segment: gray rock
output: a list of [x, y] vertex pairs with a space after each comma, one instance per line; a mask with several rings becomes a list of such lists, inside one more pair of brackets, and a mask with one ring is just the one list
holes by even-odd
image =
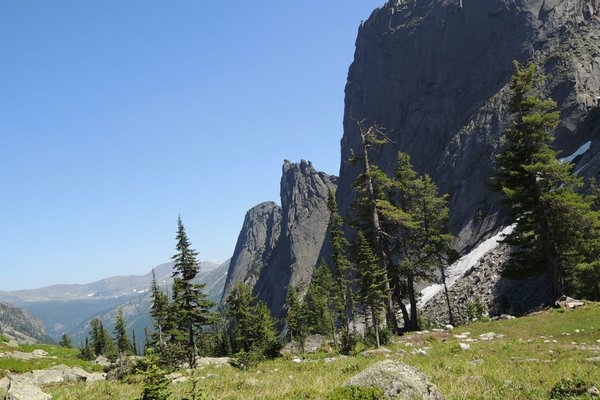
[[427, 377], [420, 371], [399, 361], [385, 360], [375, 364], [366, 370], [351, 378], [346, 385], [369, 387], [377, 387], [382, 389], [386, 399], [400, 399], [413, 400], [417, 399], [430, 400], [440, 400], [444, 398], [435, 385], [429, 381]]
[[7, 400], [51, 400], [52, 396], [44, 392], [38, 387], [30, 383], [24, 382], [12, 381], [9, 388], [5, 398]]
[[[597, 22], [600, 5], [597, 0], [521, 0], [462, 1], [434, 0], [418, 1], [390, 1], [372, 13], [359, 29], [353, 63], [349, 69], [345, 93], [344, 132], [342, 142], [338, 202], [342, 215], [350, 215], [354, 193], [352, 183], [360, 172], [360, 165], [347, 162], [355, 154], [360, 154], [360, 136], [356, 120], [362, 120], [366, 125], [377, 124], [386, 129], [391, 140], [389, 144], [373, 151], [372, 158], [385, 172], [393, 172], [398, 150], [409, 153], [418, 172], [430, 174], [443, 193], [449, 193], [451, 231], [456, 234], [455, 249], [463, 252], [496, 233], [508, 222], [498, 194], [489, 190], [489, 178], [494, 172], [496, 155], [501, 147], [501, 138], [510, 118], [505, 105], [514, 60], [527, 61], [534, 58], [547, 76], [542, 90], [557, 101], [561, 114], [561, 124], [555, 131], [555, 145], [566, 157], [600, 132], [600, 110], [594, 102], [600, 91], [600, 33]], [[572, 161], [585, 177], [596, 176], [600, 170], [599, 141], [593, 141], [590, 151]]]
[[252, 287], [255, 285], [262, 270], [268, 263], [272, 256], [280, 237], [281, 225], [281, 208], [273, 202], [264, 202], [252, 208], [247, 212], [237, 240], [235, 249], [231, 259], [221, 302], [225, 300], [236, 283], [243, 282]]
[[281, 317], [284, 312], [283, 308], [288, 286], [292, 285], [301, 289], [306, 290], [325, 239], [329, 218], [329, 212], [327, 208], [327, 192], [336, 190], [336, 178], [316, 170], [311, 163], [303, 160], [298, 164], [285, 160], [282, 169], [281, 190], [281, 208], [272, 203], [264, 203], [249, 211], [239, 236], [235, 254], [231, 262], [227, 287], [231, 288], [236, 282], [244, 281], [254, 285], [254, 294], [266, 303], [275, 317]]

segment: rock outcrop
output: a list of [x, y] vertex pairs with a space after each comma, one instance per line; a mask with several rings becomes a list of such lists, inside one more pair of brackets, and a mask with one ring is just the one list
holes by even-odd
[[510, 247], [506, 244], [501, 244], [483, 256], [456, 281], [449, 289], [449, 295], [452, 312], [453, 321], [450, 320], [446, 298], [442, 290], [421, 307], [422, 314], [425, 320], [435, 326], [442, 327], [449, 323], [456, 324], [465, 324], [471, 320], [483, 317], [520, 316], [536, 310], [550, 297], [549, 288], [549, 279], [545, 274], [530, 276], [523, 279], [511, 279], [503, 276], [504, 268], [510, 256]]
[[46, 333], [45, 327], [42, 321], [31, 315], [24, 309], [5, 303], [0, 303], [0, 333], [4, 333], [9, 335], [21, 343], [28, 343], [47, 342], [51, 340]]
[[264, 202], [250, 209], [246, 214], [229, 267], [229, 269], [221, 302], [226, 299], [235, 283], [244, 282], [253, 288], [264, 266], [268, 264], [272, 257], [280, 236], [282, 213], [281, 208], [273, 202]]
[[274, 203], [264, 203], [253, 208], [248, 213], [239, 236], [229, 272], [226, 291], [239, 281], [253, 284], [254, 294], [266, 303], [276, 317], [282, 316], [288, 284], [305, 290], [311, 278], [313, 269], [318, 260], [328, 227], [329, 215], [327, 204], [327, 195], [330, 190], [335, 193], [337, 178], [316, 170], [309, 162], [303, 160], [299, 163], [292, 163], [287, 160], [283, 163], [281, 185], [281, 207], [277, 207]]
[[385, 360], [377, 363], [350, 379], [346, 384], [353, 386], [362, 386], [380, 388], [383, 392], [385, 399], [411, 400], [413, 399], [434, 400], [443, 400], [444, 398], [438, 388], [421, 372], [415, 368], [398, 361], [389, 360]]
[[354, 154], [360, 154], [359, 120], [365, 126], [376, 124], [387, 130], [390, 143], [375, 150], [373, 160], [387, 172], [393, 171], [398, 150], [409, 153], [418, 172], [431, 174], [442, 193], [449, 193], [452, 232], [458, 236], [454, 246], [461, 252], [467, 251], [482, 240], [498, 232], [507, 221], [498, 196], [489, 190], [489, 178], [494, 172], [495, 160], [509, 117], [506, 111], [507, 89], [513, 71], [512, 60], [524, 62], [534, 60], [546, 74], [543, 91], [557, 101], [561, 114], [561, 124], [555, 131], [556, 145], [567, 156], [591, 140], [591, 145], [586, 153], [573, 160], [582, 175], [597, 176], [600, 166], [597, 155], [600, 148], [598, 120], [599, 109], [596, 97], [600, 95], [600, 25], [598, 20], [600, 3], [596, 0], [525, 0], [516, 2], [511, 0], [400, 0], [389, 1], [370, 16], [359, 29], [354, 60], [349, 70], [345, 94], [344, 134], [342, 139], [340, 179], [337, 197], [341, 213], [348, 216], [353, 197], [352, 183], [360, 172], [359, 166], [346, 162]]

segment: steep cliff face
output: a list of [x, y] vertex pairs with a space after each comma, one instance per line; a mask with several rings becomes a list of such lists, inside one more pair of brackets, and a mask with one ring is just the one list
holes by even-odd
[[272, 257], [280, 236], [282, 213], [281, 207], [273, 202], [264, 202], [254, 207], [247, 212], [242, 226], [230, 264], [221, 302], [226, 299], [235, 283], [243, 282], [253, 287], [256, 283], [263, 268]]
[[48, 342], [51, 340], [47, 334], [43, 323], [38, 319], [32, 316], [25, 310], [6, 303], [0, 303], [0, 333], [7, 334], [15, 338], [21, 343], [27, 343]]
[[404, 151], [410, 154], [418, 172], [431, 174], [442, 192], [450, 194], [451, 230], [458, 235], [455, 248], [465, 251], [481, 240], [497, 232], [506, 221], [498, 195], [489, 190], [489, 178], [495, 169], [495, 157], [501, 145], [501, 137], [508, 123], [505, 105], [514, 59], [526, 62], [533, 58], [549, 77], [544, 83], [544, 92], [558, 102], [562, 120], [555, 133], [557, 146], [566, 155], [573, 153], [583, 144], [591, 140], [590, 150], [574, 160], [583, 175], [596, 176], [599, 170], [595, 155], [599, 151], [598, 131], [597, 98], [600, 94], [600, 27], [598, 18], [600, 4], [599, 0], [402, 0], [389, 2], [375, 11], [359, 28], [354, 61], [349, 70], [345, 94], [344, 134], [342, 139], [340, 181], [337, 195], [341, 213], [349, 215], [353, 192], [351, 186], [359, 171], [358, 166], [345, 162], [354, 154], [360, 154], [359, 120], [365, 126], [377, 124], [387, 130], [391, 142], [377, 149], [373, 159], [386, 171], [393, 172], [397, 151]]
[[285, 160], [282, 170], [281, 189], [281, 208], [277, 207], [274, 203], [264, 203], [251, 209], [246, 216], [243, 228], [240, 233], [232, 261], [226, 286], [230, 289], [236, 283], [242, 281], [253, 285], [255, 295], [267, 303], [273, 314], [278, 317], [282, 315], [288, 284], [304, 288], [308, 285], [326, 235], [329, 217], [327, 206], [327, 195], [329, 190], [336, 192], [336, 178], [315, 170], [311, 163], [303, 160], [297, 164]]

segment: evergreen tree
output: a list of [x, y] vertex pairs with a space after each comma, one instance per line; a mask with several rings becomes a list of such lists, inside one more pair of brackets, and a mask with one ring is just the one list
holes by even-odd
[[174, 264], [172, 277], [174, 278], [172, 300], [169, 317], [170, 322], [169, 340], [175, 359], [183, 360], [185, 357], [191, 366], [195, 366], [195, 362], [199, 352], [198, 346], [204, 327], [214, 323], [215, 318], [210, 310], [215, 304], [204, 293], [205, 284], [193, 282], [199, 271], [199, 265], [197, 259], [197, 252], [193, 250], [180, 217], [178, 219], [177, 243], [176, 247], [177, 253], [172, 257]]
[[[399, 293], [404, 292], [408, 298], [410, 309], [410, 315], [406, 314], [403, 309], [405, 330], [418, 330], [417, 305], [417, 292], [414, 285], [418, 281], [434, 281], [438, 272], [444, 278], [446, 264], [454, 252], [449, 248], [453, 238], [448, 231], [448, 210], [446, 196], [439, 196], [437, 187], [429, 175], [418, 176], [414, 170], [408, 154], [400, 152], [398, 156], [398, 164], [394, 176], [386, 185], [387, 195], [381, 198], [380, 205], [383, 223], [391, 234], [387, 236], [388, 253], [398, 261], [389, 263], [392, 275], [395, 279], [392, 285]], [[402, 298], [397, 298], [397, 302], [402, 302]]]
[[230, 330], [232, 341], [233, 352], [236, 353], [240, 351], [249, 351], [253, 343], [253, 336], [252, 332], [254, 323], [253, 304], [254, 300], [251, 289], [246, 283], [237, 283], [232, 289], [226, 300], [226, 315], [229, 322]]
[[71, 348], [72, 346], [72, 340], [70, 336], [65, 333], [66, 334], [63, 334], [60, 341], [59, 340], [59, 345], [66, 348]]
[[286, 320], [291, 343], [297, 343], [302, 351], [304, 350], [304, 343], [307, 335], [306, 320], [303, 311], [302, 303], [297, 289], [293, 286], [289, 286], [287, 291], [285, 308], [287, 312]]
[[262, 357], [273, 358], [277, 355], [280, 348], [280, 344], [275, 327], [275, 319], [272, 317], [268, 308], [263, 302], [258, 300], [253, 296], [250, 287], [241, 281], [234, 286], [226, 300], [226, 315], [228, 319], [231, 335], [233, 352], [238, 353], [242, 352], [249, 353], [256, 353]]
[[155, 330], [149, 337], [146, 331], [146, 336], [147, 343], [146, 348], [149, 346], [154, 346], [157, 353], [160, 354], [165, 351], [166, 343], [165, 335], [169, 328], [169, 319], [170, 315], [169, 308], [169, 300], [167, 294], [161, 291], [156, 280], [155, 270], [152, 270], [151, 296], [152, 300], [152, 304], [150, 310], [150, 314], [152, 318]]
[[304, 299], [303, 306], [303, 313], [306, 318], [306, 324], [308, 332], [312, 334], [320, 334], [329, 336], [333, 336], [335, 329], [335, 320], [338, 308], [336, 287], [335, 282], [328, 265], [322, 263], [314, 269], [311, 281]]
[[124, 317], [122, 308], [118, 308], [116, 316], [114, 331], [115, 343], [120, 356], [122, 356], [131, 351], [131, 343], [129, 340], [127, 333], [127, 328], [126, 323]]
[[498, 169], [494, 178], [494, 187], [504, 195], [505, 202], [517, 223], [516, 229], [507, 239], [508, 243], [518, 246], [514, 259], [516, 266], [529, 272], [546, 271], [551, 280], [551, 293], [553, 302], [564, 294], [566, 274], [597, 251], [588, 247], [593, 243], [597, 243], [599, 225], [597, 213], [591, 210], [593, 199], [580, 195], [577, 191], [582, 185], [582, 180], [571, 173], [572, 165], [558, 161], [557, 153], [551, 146], [553, 139], [552, 132], [559, 122], [559, 115], [554, 101], [542, 99], [535, 89], [539, 79], [536, 64], [530, 63], [526, 68], [515, 61], [515, 71], [511, 83], [512, 96], [508, 105], [510, 112], [514, 115], [512, 124], [505, 133], [505, 149], [497, 156]]
[[354, 332], [351, 332], [350, 326], [355, 313], [354, 300], [354, 296], [352, 291], [353, 281], [353, 272], [351, 268], [351, 264], [347, 256], [349, 245], [343, 231], [343, 220], [339, 213], [335, 195], [330, 189], [328, 192], [328, 209], [330, 214], [329, 227], [329, 234], [331, 247], [332, 251], [331, 262], [335, 279], [337, 300], [338, 307], [336, 311], [338, 323], [341, 330], [340, 340], [342, 350], [347, 353], [352, 350], [354, 346], [355, 336]]
[[117, 353], [116, 347], [110, 335], [104, 327], [102, 321], [96, 317], [90, 321], [91, 328], [89, 334], [91, 338], [90, 345], [93, 350], [93, 354], [96, 356], [103, 355], [113, 360], [116, 359]]
[[137, 343], [136, 338], [135, 330], [132, 330], [132, 343], [131, 341], [133, 353], [134, 356], [138, 356], [140, 355]]
[[[393, 332], [400, 332], [394, 305], [394, 295], [392, 291], [391, 282], [398, 282], [398, 278], [393, 276], [393, 270], [389, 268], [389, 255], [386, 240], [389, 233], [384, 230], [381, 219], [381, 204], [384, 194], [385, 185], [389, 184], [389, 178], [376, 166], [370, 162], [369, 153], [373, 146], [384, 144], [388, 142], [382, 129], [377, 126], [372, 126], [366, 129], [358, 122], [362, 145], [360, 160], [362, 164], [363, 170], [354, 183], [354, 188], [358, 191], [358, 196], [354, 204], [359, 220], [357, 229], [369, 235], [379, 266], [379, 270], [384, 272], [385, 297], [384, 302], [387, 324]], [[395, 288], [396, 293], [399, 298], [399, 289]]]
[[149, 348], [144, 359], [143, 365], [144, 369], [144, 374], [143, 389], [141, 395], [137, 400], [165, 400], [169, 399], [171, 392], [169, 388], [170, 380], [165, 376], [165, 372], [158, 367], [159, 360], [158, 356]]
[[377, 347], [379, 348], [381, 344], [380, 325], [380, 313], [384, 308], [386, 299], [388, 294], [385, 282], [387, 278], [386, 271], [382, 269], [377, 256], [374, 251], [371, 244], [363, 233], [360, 230], [357, 235], [357, 240], [354, 258], [357, 268], [359, 288], [359, 294], [363, 304], [370, 313], [370, 318]]

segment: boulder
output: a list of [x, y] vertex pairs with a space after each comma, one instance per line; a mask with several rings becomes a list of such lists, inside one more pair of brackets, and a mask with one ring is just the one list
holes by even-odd
[[9, 388], [5, 398], [7, 400], [51, 400], [52, 396], [44, 392], [39, 388], [31, 383], [15, 381], [12, 381], [9, 386]]
[[346, 384], [350, 386], [377, 387], [382, 389], [386, 399], [413, 400], [417, 399], [430, 400], [443, 400], [444, 398], [435, 385], [421, 372], [415, 368], [398, 361], [389, 360], [385, 360], [375, 364], [369, 368], [350, 379]]

